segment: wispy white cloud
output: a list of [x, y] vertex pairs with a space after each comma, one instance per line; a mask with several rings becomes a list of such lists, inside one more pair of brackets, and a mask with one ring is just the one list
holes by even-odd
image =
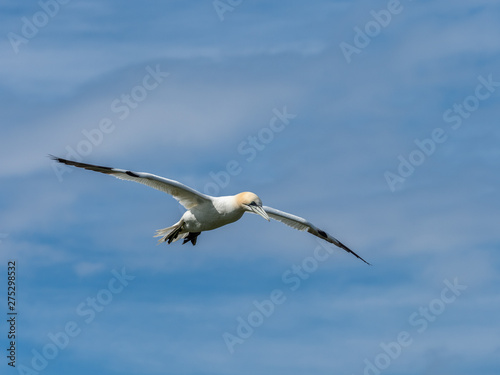
[[[105, 287], [110, 275], [104, 271], [126, 265], [137, 278], [53, 363], [54, 368], [77, 368], [104, 373], [206, 373], [209, 367], [216, 373], [286, 372], [291, 373], [363, 373], [364, 359], [378, 355], [381, 341], [391, 340], [408, 325], [409, 315], [438, 296], [444, 279], [457, 277], [469, 286], [466, 293], [454, 304], [391, 365], [390, 372], [407, 373], [411, 367], [430, 374], [440, 372], [468, 373], [481, 361], [486, 369], [494, 368], [498, 346], [485, 325], [495, 325], [499, 302], [495, 295], [498, 238], [497, 221], [497, 95], [493, 95], [415, 171], [400, 190], [390, 191], [383, 172], [397, 168], [398, 155], [408, 155], [415, 147], [414, 140], [429, 136], [434, 128], [443, 126], [443, 112], [472, 93], [479, 75], [496, 75], [498, 6], [492, 1], [465, 3], [404, 2], [405, 9], [348, 65], [337, 45], [353, 36], [353, 28], [370, 20], [373, 2], [322, 1], [286, 3], [244, 2], [221, 23], [210, 1], [190, 6], [180, 1], [125, 8], [118, 2], [71, 3], [15, 56], [5, 38], [1, 43], [5, 57], [0, 64], [5, 124], [0, 142], [2, 192], [0, 232], [10, 234], [2, 243], [1, 259], [19, 258], [25, 323], [32, 335], [23, 341], [29, 345], [19, 353], [21, 361], [29, 363], [31, 346], [38, 349], [48, 342], [47, 333], [60, 329], [69, 319], [79, 319], [75, 306]], [[367, 267], [340, 250], [320, 266], [231, 357], [222, 339], [222, 333], [235, 328], [237, 317], [250, 313], [253, 300], [263, 300], [275, 288], [289, 289], [282, 279], [283, 272], [312, 254], [317, 243], [312, 236], [249, 215], [234, 225], [201, 235], [197, 246], [156, 245], [153, 230], [173, 224], [182, 214], [173, 198], [145, 187], [78, 170], [66, 174], [60, 183], [46, 154], [65, 155], [66, 146], [75, 147], [107, 116], [117, 125], [84, 159], [89, 162], [150, 172], [174, 178], [202, 190], [213, 172], [223, 170], [230, 159], [240, 161], [244, 171], [233, 178], [221, 195], [252, 189], [269, 205], [301, 215], [338, 237], [375, 265]], [[273, 109], [286, 107], [298, 117], [250, 162], [238, 150], [238, 145], [268, 125]], [[121, 121], [110, 105], [141, 84], [148, 66], [158, 65], [170, 75]], [[3, 35], [19, 26], [20, 17], [32, 15], [38, 8], [10, 2], [1, 16]], [[471, 344], [484, 342], [480, 350]]]

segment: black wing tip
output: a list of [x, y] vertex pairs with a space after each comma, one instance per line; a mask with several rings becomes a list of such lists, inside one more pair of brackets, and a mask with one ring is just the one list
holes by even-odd
[[[70, 160], [54, 156], [50, 154], [47, 156], [53, 160], [66, 165], [73, 166], [81, 168], [95, 171], [107, 174], [110, 174], [116, 171], [113, 168], [85, 163]], [[133, 177], [139, 177], [137, 175]]]
[[48, 157], [52, 160], [56, 162], [58, 162], [62, 164], [71, 165], [76, 165], [74, 164], [78, 162], [76, 162], [66, 159], [55, 156], [51, 154], [48, 154]]
[[62, 158], [59, 157], [52, 154], [49, 154], [47, 155], [51, 160], [56, 161], [63, 164], [71, 165], [74, 163], [79, 163], [74, 161]]
[[51, 154], [47, 154], [47, 158], [48, 156], [51, 160], [61, 162], [63, 162], [61, 161], [65, 159], [63, 159], [58, 157]]
[[[335, 243], [337, 246], [349, 253], [350, 253], [356, 257], [361, 260], [368, 265], [369, 265], [371, 266], [372, 265], [357, 254], [342, 243], [339, 241], [335, 239], [335, 240], [338, 244]], [[329, 236], [328, 235], [325, 231], [318, 229], [317, 228], [317, 233], [324, 239], [328, 239]], [[309, 232], [314, 234], [314, 232], [310, 230], [309, 231]]]
[[348, 252], [352, 254], [359, 259], [368, 265], [370, 266], [373, 264], [371, 264], [365, 260], [360, 256], [346, 246], [340, 242], [339, 243], [341, 248]]

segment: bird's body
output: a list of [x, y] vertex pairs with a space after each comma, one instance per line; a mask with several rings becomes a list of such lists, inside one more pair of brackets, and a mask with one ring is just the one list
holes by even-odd
[[201, 232], [215, 229], [234, 222], [240, 219], [244, 215], [245, 210], [239, 206], [234, 196], [224, 196], [222, 197], [214, 197], [209, 201], [195, 207], [187, 211], [182, 217], [182, 218], [186, 224], [186, 231], [197, 231]]
[[256, 213], [269, 221], [271, 217], [301, 231], [306, 231], [347, 251], [368, 264], [367, 262], [335, 238], [315, 226], [303, 218], [268, 207], [262, 205], [262, 201], [256, 194], [249, 192], [240, 193], [233, 196], [212, 197], [201, 193], [179, 182], [147, 173], [135, 172], [77, 162], [55, 157], [51, 158], [57, 162], [111, 175], [120, 179], [129, 180], [143, 184], [165, 192], [171, 195], [181, 203], [187, 210], [178, 222], [170, 227], [158, 230], [156, 236], [160, 238], [160, 242], [171, 243], [183, 238], [183, 243], [190, 242], [195, 245], [201, 232], [212, 230], [239, 220], [245, 212]]

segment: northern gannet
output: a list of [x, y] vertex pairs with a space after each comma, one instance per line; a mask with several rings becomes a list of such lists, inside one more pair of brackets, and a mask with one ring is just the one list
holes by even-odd
[[231, 196], [212, 197], [201, 193], [177, 181], [146, 173], [93, 165], [69, 160], [49, 155], [54, 160], [60, 163], [111, 175], [119, 179], [137, 182], [172, 195], [182, 205], [187, 209], [179, 221], [172, 226], [157, 230], [155, 237], [160, 237], [159, 242], [165, 242], [169, 244], [183, 238], [183, 244], [189, 242], [196, 246], [197, 238], [201, 232], [215, 229], [239, 220], [245, 212], [251, 212], [259, 215], [268, 221], [272, 218], [296, 229], [302, 231], [306, 231], [326, 241], [335, 245], [352, 254], [367, 264], [365, 260], [335, 238], [303, 218], [263, 205], [261, 200], [256, 194], [249, 192], [244, 192]]

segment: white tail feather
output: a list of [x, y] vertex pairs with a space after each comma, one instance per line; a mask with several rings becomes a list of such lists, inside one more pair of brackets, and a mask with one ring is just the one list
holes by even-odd
[[[173, 225], [173, 226], [157, 230], [155, 236], [153, 237], [161, 237], [158, 241], [158, 243], [166, 242], [174, 231], [179, 231], [184, 223], [182, 220]], [[169, 242], [174, 242], [178, 240], [187, 236], [189, 234], [186, 232], [184, 233], [178, 233], [175, 238], [174, 238]]]

